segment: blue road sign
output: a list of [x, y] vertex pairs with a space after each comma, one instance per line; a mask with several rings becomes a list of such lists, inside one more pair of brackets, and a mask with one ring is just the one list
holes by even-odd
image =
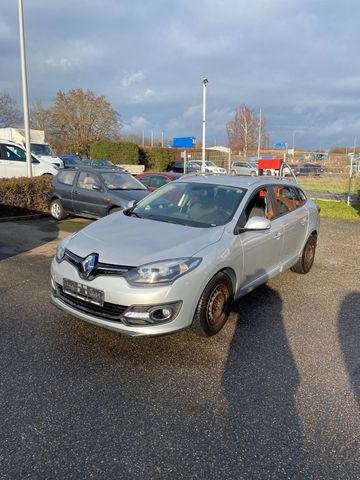
[[286, 143], [277, 143], [273, 144], [273, 147], [276, 148], [286, 148]]

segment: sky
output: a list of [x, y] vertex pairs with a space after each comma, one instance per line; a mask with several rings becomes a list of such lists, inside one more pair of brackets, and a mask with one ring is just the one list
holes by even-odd
[[[136, 0], [23, 0], [28, 74], [29, 101], [42, 99], [44, 106], [50, 106], [57, 92], [76, 88], [91, 89], [98, 95], [103, 95], [120, 114], [124, 134], [140, 134], [144, 128], [147, 138], [152, 130], [155, 138], [183, 136], [194, 136], [201, 140], [202, 110], [202, 79], [207, 76], [207, 146], [227, 142], [226, 123], [233, 119], [237, 108], [243, 103], [264, 116], [271, 143], [284, 142], [291, 146], [294, 140], [296, 148], [327, 149], [334, 145], [353, 145], [356, 136], [360, 140], [360, 84], [359, 39], [360, 1], [354, 0]], [[7, 91], [22, 105], [17, 1], [2, 0], [0, 19], [0, 91]]]

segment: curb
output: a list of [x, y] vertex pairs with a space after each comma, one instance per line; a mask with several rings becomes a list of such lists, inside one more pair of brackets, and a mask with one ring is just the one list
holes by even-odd
[[8, 222], [22, 220], [30, 220], [42, 218], [46, 217], [50, 217], [50, 214], [46, 213], [42, 213], [40, 214], [24, 215], [8, 217], [1, 217], [0, 219], [0, 223], [4, 222]]

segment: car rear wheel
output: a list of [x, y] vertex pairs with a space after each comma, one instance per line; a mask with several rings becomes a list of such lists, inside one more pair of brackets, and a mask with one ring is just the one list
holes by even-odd
[[230, 174], [232, 175], [236, 175], [236, 171], [235, 170], [231, 170]]
[[304, 274], [308, 273], [311, 269], [314, 262], [317, 242], [316, 235], [312, 234], [306, 243], [300, 258], [297, 262], [291, 269], [293, 272], [297, 273]]
[[199, 300], [195, 313], [192, 326], [196, 333], [202, 336], [212, 336], [219, 332], [225, 324], [229, 316], [233, 297], [232, 285], [228, 276], [222, 272], [218, 272], [209, 282], [203, 292]]
[[50, 212], [53, 218], [54, 218], [59, 221], [60, 220], [64, 219], [66, 216], [66, 214], [63, 208], [61, 201], [58, 199], [53, 199], [50, 206]]

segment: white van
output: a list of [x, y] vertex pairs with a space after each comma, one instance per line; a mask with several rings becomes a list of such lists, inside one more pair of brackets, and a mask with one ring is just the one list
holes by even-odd
[[[60, 168], [64, 167], [63, 161], [54, 153], [49, 144], [45, 142], [45, 132], [42, 130], [38, 130], [30, 129], [31, 153], [39, 160], [44, 160], [52, 164], [56, 167]], [[8, 127], [10, 128], [0, 128], [0, 142], [7, 141], [14, 143], [24, 148], [26, 140], [24, 129], [14, 128]]]
[[[26, 177], [27, 175], [26, 150], [13, 142], [0, 140], [0, 178]], [[32, 155], [32, 172], [33, 176], [52, 175], [56, 175], [58, 170], [54, 165], [40, 158], [37, 158]]]

